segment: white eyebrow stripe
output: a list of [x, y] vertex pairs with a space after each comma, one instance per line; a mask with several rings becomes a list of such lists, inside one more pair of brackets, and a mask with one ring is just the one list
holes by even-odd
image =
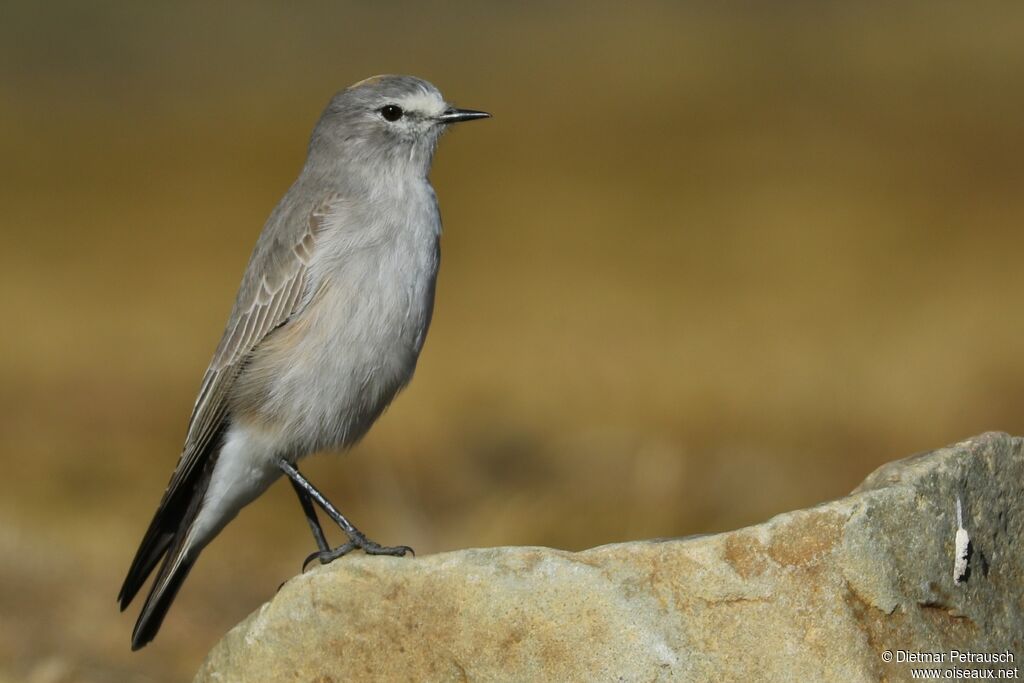
[[436, 116], [441, 114], [446, 108], [446, 103], [434, 94], [423, 92], [402, 97], [397, 103], [403, 108], [408, 111], [420, 113], [430, 116]]

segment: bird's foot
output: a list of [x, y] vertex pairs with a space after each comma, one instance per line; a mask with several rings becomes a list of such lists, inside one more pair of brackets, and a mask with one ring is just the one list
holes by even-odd
[[312, 553], [303, 561], [302, 568], [303, 572], [314, 559], [318, 560], [320, 564], [327, 564], [344, 555], [354, 550], [356, 546], [353, 543], [349, 542], [335, 548], [327, 550], [319, 550]]
[[322, 565], [327, 564], [357, 549], [362, 549], [367, 555], [384, 555], [402, 557], [408, 554], [415, 555], [415, 551], [410, 546], [382, 546], [360, 534], [360, 535], [344, 544], [333, 549], [316, 551], [309, 555], [303, 562], [302, 568], [303, 572], [315, 558]]

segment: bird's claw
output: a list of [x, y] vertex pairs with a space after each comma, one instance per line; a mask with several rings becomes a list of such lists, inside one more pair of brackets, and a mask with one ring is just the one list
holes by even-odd
[[327, 564], [342, 556], [347, 554], [357, 547], [354, 543], [349, 542], [330, 550], [321, 551], [319, 550], [312, 553], [303, 561], [302, 570], [304, 572], [310, 563], [316, 558], [322, 566]]

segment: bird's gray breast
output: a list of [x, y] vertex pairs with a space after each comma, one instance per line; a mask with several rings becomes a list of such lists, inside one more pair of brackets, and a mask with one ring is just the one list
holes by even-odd
[[360, 438], [412, 375], [431, 319], [439, 253], [440, 222], [433, 191], [425, 182], [421, 188], [407, 188], [400, 196], [362, 202], [339, 200], [326, 215], [309, 270], [312, 299], [299, 317], [268, 347], [267, 359], [259, 364], [268, 377], [267, 416], [295, 438], [297, 452], [351, 444]]

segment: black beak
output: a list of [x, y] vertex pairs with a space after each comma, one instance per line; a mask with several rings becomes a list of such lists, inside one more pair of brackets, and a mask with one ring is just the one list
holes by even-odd
[[492, 117], [489, 113], [481, 111], [466, 109], [449, 108], [437, 118], [441, 123], [448, 124]]

